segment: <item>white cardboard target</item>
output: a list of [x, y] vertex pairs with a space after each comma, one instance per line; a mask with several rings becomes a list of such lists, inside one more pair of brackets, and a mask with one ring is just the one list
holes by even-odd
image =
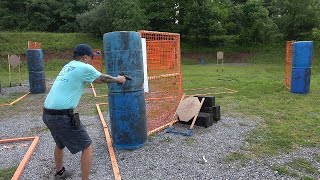
[[217, 53], [217, 59], [223, 59], [223, 52], [219, 51]]

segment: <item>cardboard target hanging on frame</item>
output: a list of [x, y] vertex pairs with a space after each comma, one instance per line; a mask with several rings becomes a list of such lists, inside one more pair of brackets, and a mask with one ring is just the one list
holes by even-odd
[[8, 56], [8, 62], [14, 69], [16, 67], [21, 63], [20, 56], [15, 55], [12, 55]]
[[8, 63], [9, 67], [8, 72], [9, 70], [9, 74], [10, 88], [12, 85], [12, 80], [11, 73], [12, 69], [11, 71], [11, 65], [12, 67], [13, 68], [14, 68], [18, 66], [19, 66], [19, 73], [20, 87], [21, 85], [21, 79], [20, 64], [21, 63], [20, 56], [15, 55], [11, 55], [9, 56], [8, 54]]

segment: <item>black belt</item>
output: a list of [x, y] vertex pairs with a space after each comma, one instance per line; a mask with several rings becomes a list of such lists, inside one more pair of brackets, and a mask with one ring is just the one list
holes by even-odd
[[43, 110], [45, 114], [56, 115], [72, 115], [73, 113], [73, 109], [62, 109], [58, 110], [52, 109], [48, 109], [44, 108]]

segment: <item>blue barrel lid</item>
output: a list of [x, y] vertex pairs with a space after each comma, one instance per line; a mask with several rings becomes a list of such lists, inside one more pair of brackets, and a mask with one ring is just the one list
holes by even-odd
[[116, 92], [127, 92], [134, 91], [143, 90], [144, 76], [143, 71], [143, 67], [142, 46], [140, 34], [136, 32], [130, 31], [118, 31], [104, 34], [104, 58], [106, 69], [107, 74], [114, 76], [117, 76], [122, 73], [132, 78], [132, 80], [128, 80], [125, 84], [121, 85], [112, 83], [108, 84], [109, 93]]

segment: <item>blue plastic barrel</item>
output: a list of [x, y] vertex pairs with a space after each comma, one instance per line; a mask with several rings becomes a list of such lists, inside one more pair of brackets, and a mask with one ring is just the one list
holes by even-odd
[[311, 68], [294, 68], [292, 69], [291, 84], [291, 92], [294, 93], [305, 94], [309, 93], [310, 83]]
[[293, 48], [292, 63], [292, 67], [297, 68], [311, 68], [312, 58], [313, 42], [311, 41], [299, 41], [293, 43]]
[[44, 71], [43, 54], [43, 53], [42, 49], [29, 49], [31, 50], [27, 50], [27, 58], [28, 70], [31, 71], [37, 72], [40, 71]]
[[35, 72], [31, 71], [29, 71], [29, 78], [30, 92], [33, 94], [45, 93], [46, 90], [45, 77], [44, 71]]
[[137, 92], [123, 93], [109, 93], [109, 108], [111, 127], [112, 138], [114, 147], [118, 149], [135, 149], [143, 146], [147, 140], [147, 133], [145, 100], [144, 91], [135, 91]]
[[204, 65], [205, 63], [205, 59], [203, 58], [201, 58], [201, 64]]
[[114, 76], [118, 76], [121, 72], [128, 76], [134, 78], [134, 80], [128, 82], [124, 85], [120, 85], [112, 83], [108, 84], [108, 88], [109, 92], [122, 92], [143, 90], [143, 85], [144, 79], [143, 68], [142, 47], [140, 34], [136, 32], [121, 32], [113, 32], [104, 34], [103, 40], [104, 44], [105, 62], [107, 74]]
[[111, 134], [114, 146], [118, 149], [135, 149], [141, 147], [147, 141], [146, 108], [143, 85], [144, 77], [141, 38], [138, 32], [113, 32], [104, 34], [103, 40], [104, 44], [104, 51], [105, 55], [104, 57], [107, 73], [113, 76], [117, 76], [122, 73], [132, 78], [132, 80], [127, 80], [125, 84], [118, 84], [112, 83], [108, 84], [109, 94], [109, 109], [111, 125]]

